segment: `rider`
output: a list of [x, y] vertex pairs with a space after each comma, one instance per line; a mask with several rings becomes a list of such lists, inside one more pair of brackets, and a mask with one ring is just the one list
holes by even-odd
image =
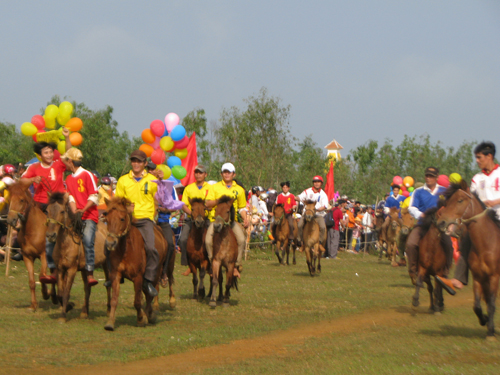
[[[152, 284], [155, 278], [159, 264], [159, 255], [155, 245], [154, 225], [155, 207], [154, 197], [157, 190], [157, 184], [152, 181], [157, 179], [145, 170], [147, 162], [147, 156], [142, 150], [136, 150], [131, 153], [130, 158], [132, 168], [130, 172], [119, 179], [117, 184], [115, 196], [129, 199], [132, 203], [133, 213], [136, 220], [133, 225], [140, 231], [144, 241], [146, 256], [146, 265], [143, 284], [143, 291], [149, 296], [154, 297], [159, 294]], [[163, 177], [163, 172], [160, 170], [160, 177]]]
[[105, 176], [101, 178], [101, 185], [98, 190], [98, 210], [105, 210], [107, 206], [105, 200], [106, 199], [110, 200], [114, 195], [112, 190], [111, 187], [111, 181], [110, 177], [106, 176]]
[[82, 237], [82, 241], [85, 252], [87, 278], [89, 286], [95, 286], [98, 282], [93, 276], [95, 258], [94, 245], [98, 219], [98, 213], [97, 206], [98, 200], [97, 189], [94, 177], [91, 172], [81, 167], [83, 156], [82, 152], [76, 148], [70, 148], [62, 157], [68, 170], [73, 173], [66, 178], [66, 184], [69, 195], [69, 205], [73, 213], [80, 214], [84, 223], [84, 227]]
[[[500, 220], [500, 170], [499, 165], [495, 163], [496, 146], [491, 142], [481, 142], [474, 150], [477, 165], [482, 170], [473, 177], [470, 187], [471, 193], [475, 193], [485, 206], [496, 211], [496, 215]], [[435, 279], [446, 285], [445, 289], [451, 288], [461, 289], [463, 286], [468, 284], [468, 260], [471, 243], [467, 234], [460, 244], [460, 256], [455, 269], [455, 278], [448, 280], [440, 278]]]
[[[320, 242], [324, 247], [326, 239], [326, 228], [324, 220], [324, 216], [329, 205], [328, 201], [328, 197], [325, 192], [321, 188], [323, 184], [323, 178], [317, 175], [313, 177], [313, 186], [303, 191], [302, 193], [295, 197], [297, 201], [304, 203], [308, 200], [312, 200], [316, 202], [315, 209], [316, 210], [315, 219], [319, 226], [320, 232]], [[300, 219], [298, 225], [298, 236], [300, 241], [303, 241], [302, 236], [303, 229], [304, 225], [304, 214]]]
[[[245, 191], [234, 179], [236, 175], [233, 163], [226, 163], [222, 165], [221, 171], [222, 181], [212, 185], [207, 195], [206, 206], [209, 208], [215, 208], [218, 199], [225, 195], [229, 196], [235, 199], [233, 204], [236, 212], [240, 213], [245, 229], [249, 224], [246, 208], [246, 202]], [[243, 228], [234, 221], [232, 229], [238, 244], [238, 256], [234, 273], [235, 276], [239, 276], [239, 273], [242, 272], [242, 257], [246, 242], [246, 234]], [[210, 219], [211, 223], [208, 227], [205, 240], [209, 260], [212, 261], [213, 254], [213, 221], [215, 220], [212, 216]]]
[[[431, 208], [437, 207], [438, 203], [439, 197], [445, 190], [445, 188], [437, 184], [437, 178], [440, 171], [434, 167], [428, 167], [425, 171], [425, 185], [414, 190], [413, 194], [411, 198], [408, 210], [413, 217], [418, 220], [424, 217], [424, 212]], [[419, 242], [423, 234], [420, 226], [416, 225], [412, 230], [408, 237], [406, 244], [406, 254], [408, 261], [408, 266], [409, 274], [413, 284], [416, 285], [416, 280], [418, 268], [418, 256]], [[449, 236], [441, 235], [441, 243], [446, 255], [448, 268], [451, 266], [453, 251], [451, 240]]]
[[[194, 169], [195, 182], [194, 182], [185, 187], [182, 197], [182, 202], [186, 203], [183, 209], [188, 215], [191, 215], [191, 208], [190, 199], [200, 198], [200, 199], [206, 200], [212, 186], [205, 181], [207, 174], [206, 168], [202, 165], [197, 165]], [[187, 265], [187, 242], [192, 225], [192, 221], [190, 216], [185, 219], [181, 232], [179, 243], [181, 250], [181, 265]], [[181, 275], [187, 276], [191, 273], [189, 266], [188, 269]], [[207, 219], [210, 220], [210, 216], [214, 216], [211, 210]]]
[[[400, 190], [400, 186], [398, 185], [393, 185], [392, 190], [392, 194], [386, 199], [384, 208], [384, 212], [387, 216], [390, 212], [390, 208], [395, 207], [399, 210], [400, 208], [401, 203], [406, 199], [404, 196], [399, 194]], [[387, 219], [386, 222], [387, 224]]]
[[[66, 165], [61, 161], [60, 154], [57, 150], [57, 145], [53, 143], [41, 142], [34, 143], [34, 152], [39, 156], [40, 162], [34, 163], [29, 166], [22, 176], [22, 178], [27, 180], [30, 184], [34, 184], [35, 189], [34, 200], [41, 210], [45, 212], [48, 204], [48, 193], [59, 192], [65, 192], [65, 189], [63, 180], [66, 169]], [[47, 264], [51, 274], [50, 276], [44, 275], [40, 275], [40, 281], [43, 283], [56, 283], [56, 267], [52, 255], [55, 244], [46, 240], [46, 250]], [[67, 152], [72, 146], [69, 137], [69, 130], [63, 126], [62, 133], [65, 138], [65, 144]]]
[[[289, 242], [294, 240], [293, 232], [294, 226], [294, 220], [293, 211], [297, 208], [297, 203], [294, 195], [289, 192], [290, 188], [290, 181], [280, 183], [283, 192], [279, 194], [277, 198], [276, 204], [283, 204], [285, 212], [285, 216], [288, 222], [289, 226]], [[273, 239], [272, 243], [276, 245], [276, 228], [275, 221], [273, 221], [271, 228]], [[280, 218], [274, 218], [274, 220], [279, 219]]]

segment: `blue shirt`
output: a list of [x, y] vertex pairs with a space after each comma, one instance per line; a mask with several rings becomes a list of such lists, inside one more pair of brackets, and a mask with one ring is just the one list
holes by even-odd
[[437, 184], [433, 191], [432, 191], [425, 185], [416, 189], [415, 189], [411, 198], [409, 207], [409, 211], [412, 216], [419, 219], [422, 214], [427, 210], [431, 208], [437, 207], [439, 198], [440, 195], [444, 193], [446, 188]]

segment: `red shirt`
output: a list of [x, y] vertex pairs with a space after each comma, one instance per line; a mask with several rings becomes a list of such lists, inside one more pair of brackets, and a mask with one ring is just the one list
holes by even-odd
[[54, 152], [54, 159], [50, 166], [45, 167], [39, 162], [30, 165], [21, 178], [30, 178], [39, 176], [42, 177], [40, 184], [34, 184], [35, 189], [34, 200], [39, 203], [46, 204], [48, 203], [48, 197], [47, 192], [66, 192], [63, 181], [64, 173], [66, 171], [66, 167], [60, 159], [60, 154], [56, 149]]
[[286, 196], [282, 193], [280, 193], [277, 198], [277, 200], [276, 204], [283, 204], [284, 206], [285, 211], [287, 214], [291, 213], [292, 209], [292, 207], [296, 205], [296, 201], [294, 195], [290, 193], [289, 192]]
[[343, 218], [343, 214], [341, 209], [340, 208], [336, 208], [333, 212], [333, 217], [335, 224], [334, 229], [338, 231], [339, 231], [340, 227], [339, 229], [340, 220], [344, 219]]
[[[95, 183], [94, 175], [90, 172], [80, 167], [76, 171], [75, 173], [68, 176], [66, 180], [66, 183], [68, 191], [75, 200], [77, 209], [83, 209], [87, 203], [89, 196], [97, 194], [97, 187]], [[98, 210], [96, 205], [94, 205], [86, 211], [85, 211], [82, 217], [82, 220], [92, 220], [97, 223], [98, 221]]]

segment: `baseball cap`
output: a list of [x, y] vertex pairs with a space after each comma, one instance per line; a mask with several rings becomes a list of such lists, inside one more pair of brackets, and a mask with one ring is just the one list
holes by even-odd
[[233, 173], [235, 172], [235, 168], [233, 164], [231, 163], [226, 163], [224, 164], [223, 164], [221, 168], [221, 172], [225, 171], [226, 170]]
[[202, 165], [197, 165], [194, 169], [195, 172], [198, 171], [202, 173], [206, 173], [206, 168]]
[[324, 182], [322, 177], [318, 175], [313, 177], [313, 182], [316, 181], [321, 181], [322, 183]]
[[69, 159], [75, 161], [82, 161], [83, 157], [83, 155], [81, 151], [79, 149], [72, 147], [62, 156], [62, 158], [67, 159]]
[[143, 151], [139, 150], [135, 150], [130, 154], [130, 158], [128, 159], [133, 160], [131, 159], [135, 158], [143, 162], [147, 160], [147, 156]]
[[147, 164], [147, 167], [151, 170], [155, 170], [157, 167], [157, 165], [151, 161], [150, 160]]
[[426, 168], [424, 175], [429, 175], [434, 177], [438, 177], [439, 171], [439, 169], [434, 167], [430, 167]]

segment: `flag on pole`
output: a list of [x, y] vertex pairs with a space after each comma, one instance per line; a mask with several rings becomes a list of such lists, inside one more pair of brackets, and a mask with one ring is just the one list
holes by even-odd
[[186, 148], [187, 150], [187, 154], [186, 158], [182, 160], [182, 165], [186, 170], [186, 176], [181, 180], [182, 186], [186, 186], [194, 182], [195, 182], [194, 173], [194, 169], [198, 163], [197, 153], [195, 132], [194, 131], [189, 139], [189, 142]]
[[328, 197], [329, 201], [333, 200], [335, 195], [334, 184], [334, 176], [333, 165], [333, 161], [331, 161], [329, 170], [326, 177], [326, 182], [324, 190]]

